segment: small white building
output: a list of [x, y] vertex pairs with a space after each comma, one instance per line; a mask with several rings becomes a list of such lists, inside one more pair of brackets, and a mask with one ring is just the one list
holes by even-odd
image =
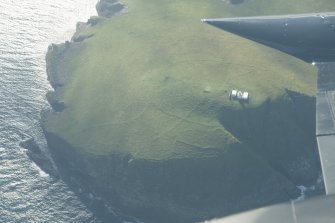
[[229, 95], [229, 99], [232, 100], [237, 100], [243, 102], [247, 102], [248, 104], [249, 100], [249, 93], [247, 92], [245, 92], [234, 89], [233, 91], [232, 89]]

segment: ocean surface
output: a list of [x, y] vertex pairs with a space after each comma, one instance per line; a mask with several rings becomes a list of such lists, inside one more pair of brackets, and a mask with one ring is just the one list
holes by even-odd
[[19, 146], [20, 142], [29, 138], [34, 137], [41, 149], [48, 153], [46, 142], [40, 126], [40, 111], [49, 107], [45, 95], [51, 88], [47, 80], [45, 64], [45, 56], [48, 45], [52, 43], [60, 43], [71, 38], [77, 21], [86, 21], [91, 15], [96, 15], [95, 5], [98, 0], [0, 0], [1, 9], [0, 14], [0, 124], [0, 223], [23, 222], [63, 222], [101, 222], [80, 198], [61, 180], [54, 179], [44, 172], [29, 159], [24, 148]]

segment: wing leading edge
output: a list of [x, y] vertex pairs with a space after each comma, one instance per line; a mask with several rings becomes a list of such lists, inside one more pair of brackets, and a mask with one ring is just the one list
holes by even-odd
[[334, 222], [335, 216], [334, 208], [335, 206], [335, 40], [335, 13], [321, 13], [317, 14], [310, 14], [275, 16], [253, 17], [218, 19], [204, 19], [202, 21], [216, 27], [276, 49], [296, 57], [309, 63], [315, 63], [318, 69], [317, 93], [316, 98], [316, 135], [322, 168], [325, 187], [327, 196], [312, 199], [302, 202], [291, 202], [262, 208], [252, 211], [228, 217], [221, 220], [208, 221], [208, 223], [220, 223], [255, 222], [259, 223], [268, 222], [275, 223], [279, 222], [296, 223], [305, 223], [312, 222], [329, 223]]

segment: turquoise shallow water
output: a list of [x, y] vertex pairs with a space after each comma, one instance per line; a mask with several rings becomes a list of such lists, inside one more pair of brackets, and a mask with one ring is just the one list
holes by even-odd
[[77, 21], [85, 21], [92, 15], [96, 14], [95, 7], [97, 0], [63, 0], [59, 1], [51, 0], [0, 0], [1, 9], [0, 14], [0, 151], [0, 222], [101, 222], [64, 182], [54, 179], [39, 169], [28, 157], [25, 150], [19, 146], [20, 141], [34, 137], [41, 148], [48, 154], [48, 149], [40, 125], [40, 111], [49, 106], [44, 95], [50, 88], [46, 77], [45, 66], [45, 54], [49, 43], [59, 43], [71, 38]]

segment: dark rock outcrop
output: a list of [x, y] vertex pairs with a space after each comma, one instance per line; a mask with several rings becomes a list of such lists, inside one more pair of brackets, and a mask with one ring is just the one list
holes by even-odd
[[90, 28], [92, 24], [96, 24], [94, 19], [92, 19], [85, 23], [83, 22], [78, 22], [76, 26], [76, 31], [72, 38], [71, 37], [71, 41], [76, 42], [81, 42], [93, 36], [93, 34], [86, 34], [85, 32]]
[[46, 155], [39, 147], [34, 138], [30, 138], [30, 139], [24, 141], [20, 143], [20, 146], [26, 149], [27, 149], [27, 154], [29, 158], [33, 161], [45, 172], [54, 177], [58, 178], [59, 176], [58, 172], [53, 165], [53, 164], [49, 158]]
[[116, 0], [100, 0], [96, 6], [97, 11], [99, 16], [101, 16], [109, 18], [120, 12], [124, 9], [125, 6], [121, 3]]

